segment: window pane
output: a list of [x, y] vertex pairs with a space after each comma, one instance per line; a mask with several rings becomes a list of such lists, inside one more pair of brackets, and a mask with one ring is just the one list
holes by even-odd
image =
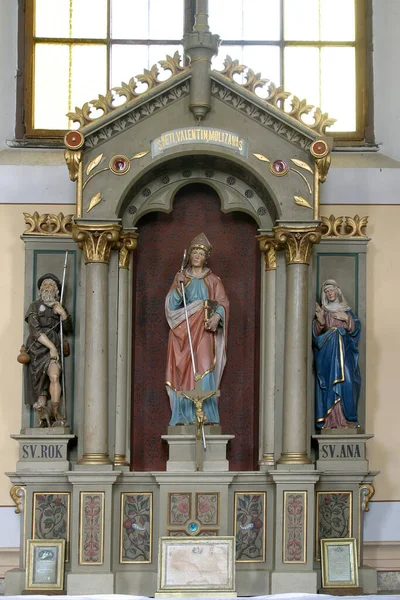
[[356, 97], [355, 74], [355, 52], [354, 48], [323, 48], [321, 51], [321, 85], [322, 89], [321, 108], [324, 112], [328, 112], [329, 116], [338, 120], [334, 125], [327, 129], [327, 131], [355, 131], [356, 127]]
[[106, 45], [74, 45], [72, 48], [72, 67], [71, 90], [71, 111], [77, 106], [80, 107], [86, 102], [96, 98], [100, 94], [105, 94], [107, 85], [106, 80]]
[[107, 38], [107, 0], [73, 0], [72, 9], [72, 36], [78, 38]]
[[33, 127], [37, 129], [68, 129], [68, 118], [65, 116], [69, 109], [68, 104], [69, 58], [69, 47], [66, 45], [56, 44], [52, 45], [48, 44], [37, 44], [35, 48], [35, 75], [34, 104]]
[[289, 0], [284, 0], [284, 39], [293, 41], [295, 40], [300, 41], [304, 40], [311, 41], [315, 41], [319, 40], [319, 0]]
[[[252, 69], [256, 73], [261, 72], [262, 78], [265, 78], [272, 82], [278, 86], [280, 85], [280, 50], [278, 46], [244, 46], [243, 53], [244, 63]], [[268, 83], [265, 87], [264, 92], [258, 89], [257, 92], [261, 96], [268, 96]]]
[[211, 31], [215, 34], [219, 34], [222, 40], [239, 40], [243, 39], [243, 27], [242, 0], [209, 0], [209, 23]]
[[69, 0], [57, 0], [57, 3], [53, 0], [36, 0], [35, 11], [36, 9], [35, 28], [35, 36], [40, 37], [67, 38], [70, 36], [69, 18]]
[[149, 35], [148, 28], [149, 23], [148, 4], [148, 0], [135, 0], [133, 3], [132, 0], [111, 0], [111, 37], [114, 39], [148, 39]]
[[121, 45], [115, 44], [112, 46], [111, 57], [111, 87], [119, 87], [122, 81], [128, 83], [129, 79], [143, 72], [143, 68], [148, 68], [149, 60], [148, 53], [149, 47], [146, 45]]
[[[270, 0], [267, 2], [264, 0], [243, 0], [243, 38], [247, 40], [270, 40], [272, 41], [280, 39], [280, 0]], [[217, 30], [212, 33], [219, 33]]]
[[355, 13], [354, 0], [321, 0], [321, 40], [332, 41], [355, 41]]
[[[308, 104], [312, 104], [320, 107], [319, 57], [320, 49], [311, 47], [289, 47], [285, 49], [284, 62], [284, 84], [285, 90], [295, 95], [301, 100], [305, 98]], [[312, 122], [312, 120], [303, 115], [304, 122]]]
[[183, 0], [154, 0], [150, 0], [149, 29], [149, 39], [160, 39], [181, 40], [183, 36], [183, 21], [184, 9]]

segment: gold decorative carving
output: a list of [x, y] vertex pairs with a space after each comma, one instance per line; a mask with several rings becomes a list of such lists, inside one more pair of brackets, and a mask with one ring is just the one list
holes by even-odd
[[289, 159], [297, 166], [305, 170], [306, 170], [312, 174], [315, 173], [309, 164], [301, 160], [293, 158]]
[[119, 267], [122, 268], [129, 269], [130, 253], [137, 248], [137, 244], [138, 234], [134, 232], [121, 232], [120, 237], [119, 248], [120, 246], [119, 255]]
[[37, 212], [32, 215], [28, 213], [24, 212], [24, 216], [25, 222], [28, 227], [24, 232], [23, 235], [47, 235], [70, 236], [72, 235], [72, 222], [73, 214], [64, 215], [63, 213], [59, 213], [58, 215], [50, 213], [46, 213], [41, 215]]
[[284, 226], [278, 226], [274, 228], [275, 238], [281, 246], [285, 249], [287, 265], [294, 264], [309, 264], [312, 246], [320, 241], [321, 237], [321, 228], [313, 226], [293, 228], [289, 228]]
[[359, 490], [361, 497], [362, 502], [361, 503], [361, 507], [363, 512], [369, 512], [369, 501], [371, 500], [375, 493], [375, 489], [373, 485], [369, 483], [368, 484], [364, 484], [360, 486]]
[[328, 172], [330, 167], [331, 161], [331, 157], [330, 153], [324, 157], [319, 159], [315, 158], [315, 163], [318, 174], [318, 178], [320, 183], [324, 183], [326, 180]]
[[[313, 105], [307, 103], [305, 99], [301, 100], [289, 92], [284, 91], [283, 87], [278, 87], [267, 79], [260, 79], [260, 73], [256, 74], [249, 68], [246, 74], [246, 83], [241, 86], [254, 94], [256, 89], [269, 83], [268, 92], [268, 96], [265, 98], [256, 97], [260, 100], [275, 107], [275, 108], [296, 120], [304, 126], [321, 135], [325, 133], [326, 128], [336, 122], [336, 119], [330, 118], [327, 113], [322, 113], [321, 109], [316, 107], [312, 116], [314, 120], [313, 124], [308, 124], [303, 121], [302, 116], [308, 114], [314, 109]], [[244, 65], [240, 65], [238, 60], [234, 60], [228, 55], [224, 62], [224, 69], [217, 72], [238, 85], [233, 78], [234, 75], [243, 73], [248, 68]], [[290, 97], [291, 111], [285, 111], [284, 108], [285, 103]]]
[[77, 180], [79, 171], [79, 167], [82, 159], [82, 151], [78, 151], [66, 149], [64, 153], [65, 160], [67, 164], [69, 172], [70, 179], [73, 183]]
[[87, 212], [89, 212], [102, 201], [102, 197], [100, 192], [99, 192], [92, 196], [92, 197], [90, 201], [89, 206], [87, 210]]
[[86, 175], [89, 175], [92, 170], [100, 163], [104, 155], [105, 154], [101, 153], [92, 160], [90, 162], [87, 167], [86, 171]]
[[111, 249], [117, 244], [119, 239], [120, 225], [114, 224], [103, 224], [96, 223], [92, 224], [73, 224], [73, 238], [84, 252], [85, 256], [85, 264], [92, 263], [108, 263]]
[[368, 216], [362, 217], [358, 215], [351, 217], [347, 216], [343, 217], [335, 217], [332, 213], [329, 217], [321, 216], [322, 224], [322, 236], [325, 238], [367, 238], [366, 229], [368, 222]]
[[305, 199], [301, 196], [297, 195], [294, 196], [294, 201], [297, 205], [305, 207], [312, 209], [312, 207], [310, 203]]
[[260, 251], [264, 253], [265, 267], [266, 271], [276, 270], [276, 252], [278, 248], [278, 243], [275, 238], [267, 235], [260, 235], [255, 238], [259, 241]]
[[[70, 112], [67, 116], [74, 122], [78, 122], [81, 128], [128, 104], [136, 100], [146, 93], [165, 82], [158, 79], [159, 71], [156, 64], [149, 70], [145, 69], [143, 73], [131, 78], [128, 83], [122, 82], [121, 86], [115, 87], [110, 90], [104, 95], [99, 95], [98, 98], [85, 103], [81, 108], [75, 106], [75, 112]], [[170, 76], [167, 80], [167, 82], [189, 68], [180, 66], [181, 58], [178, 51], [172, 57], [167, 55], [165, 60], [158, 61], [163, 70], [172, 72]], [[147, 84], [147, 88], [144, 92], [136, 93], [137, 82], [139, 82]], [[97, 109], [104, 112], [98, 117], [91, 117], [92, 109]], [[120, 99], [122, 96], [126, 100], [121, 104], [115, 104], [116, 98]]]
[[15, 485], [10, 489], [10, 495], [12, 499], [16, 506], [15, 511], [16, 515], [21, 513], [22, 505], [24, 499], [25, 493], [25, 488], [21, 486]]

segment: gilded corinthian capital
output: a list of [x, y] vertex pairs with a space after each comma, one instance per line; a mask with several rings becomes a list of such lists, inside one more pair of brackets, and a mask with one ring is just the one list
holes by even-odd
[[84, 252], [85, 258], [85, 264], [92, 263], [108, 263], [110, 255], [111, 248], [115, 247], [119, 240], [121, 226], [114, 223], [107, 224], [99, 223], [75, 223], [73, 227], [73, 238]]
[[312, 245], [320, 242], [321, 236], [321, 226], [293, 227], [279, 226], [274, 228], [275, 238], [276, 242], [285, 250], [287, 265], [294, 264], [309, 264]]
[[136, 249], [137, 245], [138, 234], [135, 232], [128, 232], [124, 231], [120, 233], [119, 252], [119, 268], [129, 269], [129, 265], [131, 252]]
[[279, 244], [275, 238], [268, 235], [260, 235], [255, 238], [259, 241], [260, 251], [264, 253], [265, 267], [266, 271], [276, 270], [276, 253], [279, 248]]

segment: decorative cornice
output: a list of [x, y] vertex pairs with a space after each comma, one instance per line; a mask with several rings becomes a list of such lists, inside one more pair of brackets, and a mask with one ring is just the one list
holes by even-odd
[[[269, 82], [268, 92], [268, 96], [262, 100], [266, 103], [273, 106], [287, 116], [291, 117], [314, 132], [323, 135], [326, 129], [336, 122], [336, 119], [330, 118], [327, 113], [322, 113], [321, 109], [307, 103], [305, 99], [301, 100], [290, 92], [284, 91], [282, 87], [278, 87], [267, 79], [261, 79], [261, 73], [254, 73], [253, 69], [249, 69], [244, 65], [240, 65], [238, 60], [234, 60], [228, 55], [224, 62], [224, 69], [217, 72], [224, 76], [236, 86], [240, 86], [254, 94], [257, 88], [262, 88]], [[234, 75], [243, 73], [247, 68], [245, 84], [239, 84], [233, 79]], [[304, 122], [302, 116], [310, 113], [315, 108], [313, 115], [314, 123], [310, 125]], [[284, 107], [285, 101], [290, 98], [291, 110], [285, 112]]]
[[264, 253], [265, 267], [266, 271], [276, 270], [276, 253], [279, 248], [279, 244], [277, 240], [273, 237], [264, 234], [256, 237], [257, 240], [259, 241], [260, 251]]
[[353, 217], [346, 216], [336, 217], [332, 214], [328, 217], [321, 216], [322, 226], [322, 234], [323, 238], [338, 238], [342, 239], [355, 238], [368, 238], [366, 231], [368, 220], [368, 216], [362, 217], [356, 215]]
[[72, 236], [72, 220], [74, 216], [72, 213], [64, 216], [63, 212], [58, 214], [47, 213], [40, 215], [37, 211], [32, 215], [28, 213], [24, 212], [24, 216], [25, 222], [28, 227], [23, 233], [23, 235], [60, 236]]
[[[122, 82], [121, 86], [112, 88], [104, 95], [99, 95], [98, 98], [85, 103], [82, 108], [76, 107], [74, 112], [70, 112], [67, 116], [74, 122], [78, 122], [80, 127], [84, 127], [101, 119], [113, 112], [129, 105], [139, 100], [150, 91], [157, 87], [170, 81], [189, 68], [180, 66], [181, 58], [178, 51], [172, 57], [167, 55], [165, 60], [158, 61], [163, 70], [172, 72], [170, 76], [167, 80], [159, 81], [159, 70], [156, 63], [149, 70], [145, 69], [143, 73], [131, 78], [128, 83]], [[139, 94], [136, 90], [138, 82], [147, 84], [147, 89]], [[91, 117], [91, 113], [93, 109], [101, 110], [104, 112], [98, 117]], [[115, 104], [116, 100], [120, 101], [121, 97], [125, 99], [123, 103]]]
[[278, 226], [274, 228], [274, 236], [279, 245], [285, 249], [286, 261], [286, 265], [297, 264], [309, 264], [310, 260], [312, 245], [320, 242], [321, 236], [321, 226], [312, 226], [304, 227], [292, 227]]
[[138, 234], [135, 232], [127, 232], [123, 231], [120, 235], [120, 239], [119, 246], [120, 247], [119, 254], [119, 268], [124, 269], [129, 269], [129, 265], [131, 252], [135, 250], [137, 247]]
[[74, 223], [73, 228], [73, 238], [84, 252], [85, 256], [85, 264], [92, 263], [108, 263], [110, 255], [111, 248], [115, 247], [118, 243], [121, 226], [117, 224], [101, 224], [97, 223], [89, 224], [78, 224]]
[[[295, 128], [295, 121], [293, 125], [289, 123], [290, 119], [285, 122], [278, 113], [276, 115], [268, 111], [268, 105], [264, 108], [256, 103], [240, 94], [241, 90], [239, 85], [237, 91], [216, 80], [212, 80], [211, 92], [212, 96], [233, 108], [277, 135], [292, 143], [302, 150], [309, 150], [311, 144], [316, 133], [310, 131], [310, 137]], [[263, 102], [258, 96], [254, 96], [258, 102]], [[282, 111], [287, 117], [288, 115]]]
[[78, 177], [80, 164], [82, 160], [82, 151], [78, 150], [78, 151], [66, 149], [64, 153], [65, 160], [67, 164], [69, 172], [70, 180], [74, 183]]
[[173, 103], [189, 95], [189, 84], [186, 80], [170, 89], [143, 103], [135, 109], [134, 108], [129, 112], [125, 113], [108, 124], [104, 124], [98, 123], [99, 129], [92, 133], [87, 133], [85, 140], [85, 148], [89, 149], [97, 146], [109, 140], [135, 125], [140, 121], [153, 115], [160, 110]]

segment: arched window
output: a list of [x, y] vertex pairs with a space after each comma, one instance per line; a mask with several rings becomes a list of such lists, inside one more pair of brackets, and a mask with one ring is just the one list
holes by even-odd
[[[23, 75], [19, 96], [24, 106], [19, 133], [28, 137], [60, 138], [73, 125], [65, 115], [79, 106], [149, 68], [168, 54], [173, 55], [177, 49], [183, 55], [182, 36], [193, 28], [196, 0], [25, 0], [25, 51]], [[337, 119], [330, 131], [338, 143], [365, 144], [367, 123], [366, 64], [367, 45], [366, 41], [368, 0], [224, 0], [209, 0], [209, 19], [211, 31], [220, 35], [222, 40], [219, 56], [214, 59], [213, 67], [220, 69], [227, 54], [266, 78]]]

